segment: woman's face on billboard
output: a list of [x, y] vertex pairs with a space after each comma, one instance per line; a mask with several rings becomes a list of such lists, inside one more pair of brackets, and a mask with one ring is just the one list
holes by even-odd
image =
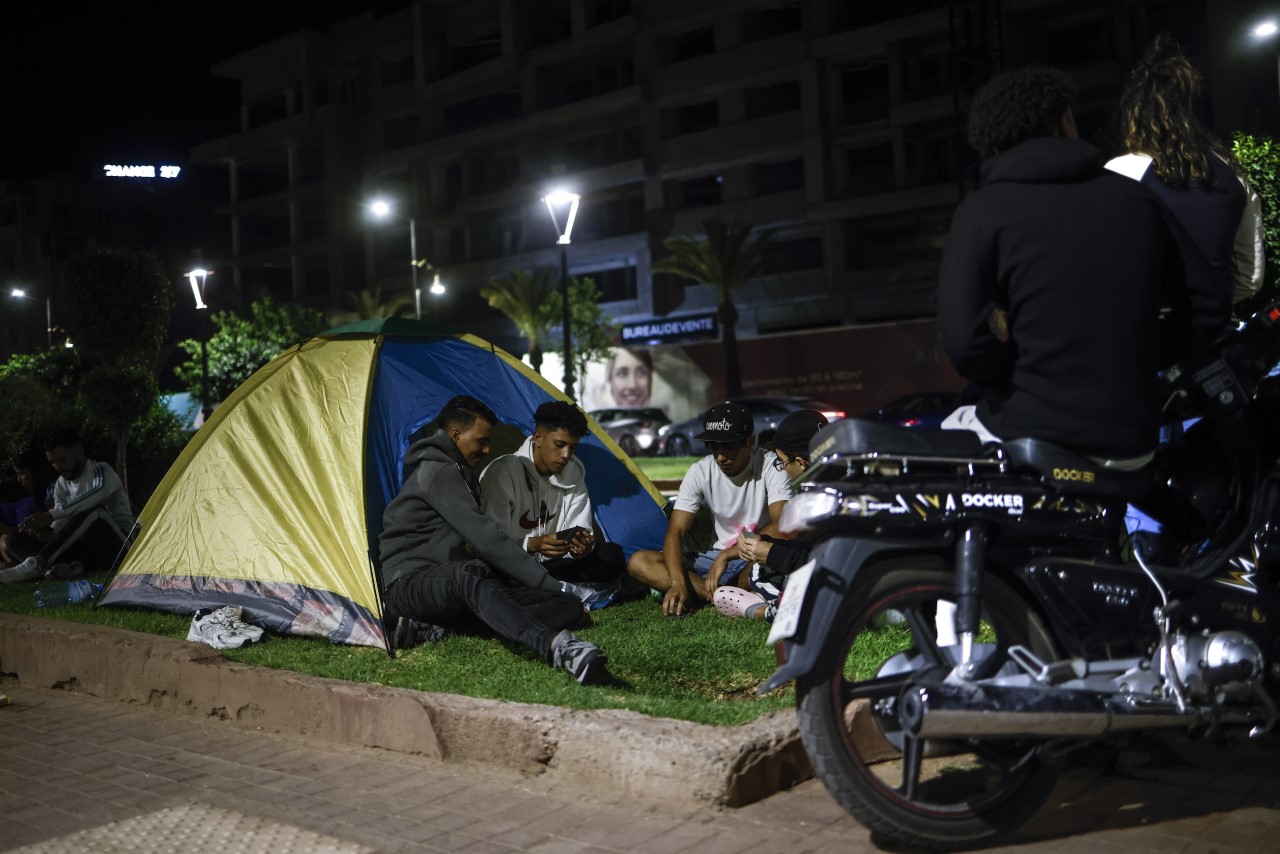
[[651, 370], [648, 364], [624, 348], [616, 351], [610, 363], [609, 378], [609, 386], [616, 405], [630, 407], [642, 407], [647, 405], [650, 398], [652, 382]]

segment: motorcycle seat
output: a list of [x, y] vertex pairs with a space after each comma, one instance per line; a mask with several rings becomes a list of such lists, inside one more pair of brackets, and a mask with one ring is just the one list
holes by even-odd
[[1147, 491], [1151, 482], [1150, 465], [1131, 471], [1106, 468], [1090, 458], [1040, 439], [1020, 438], [1003, 441], [1000, 447], [1013, 472], [1030, 473], [1066, 492], [1096, 495], [1122, 496], [1131, 500]]
[[811, 440], [810, 451], [814, 459], [833, 455], [863, 457], [931, 458], [990, 461], [990, 457], [977, 435], [967, 430], [917, 429], [863, 419], [843, 419], [825, 427]]

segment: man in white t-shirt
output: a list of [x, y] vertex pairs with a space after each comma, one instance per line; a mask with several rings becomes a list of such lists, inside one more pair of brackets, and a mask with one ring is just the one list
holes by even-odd
[[[746, 562], [738, 559], [737, 542], [742, 529], [772, 531], [787, 500], [793, 495], [789, 477], [771, 464], [766, 453], [756, 447], [753, 420], [749, 411], [739, 404], [727, 402], [710, 407], [705, 417], [704, 430], [696, 437], [705, 442], [711, 454], [693, 465], [682, 482], [670, 519], [662, 551], [643, 550], [635, 552], [628, 563], [628, 572], [639, 581], [663, 593], [663, 614], [680, 615], [693, 605], [690, 593], [709, 603], [718, 585], [742, 585]], [[713, 548], [700, 554], [682, 547], [698, 510], [705, 505], [713, 514], [716, 540]]]

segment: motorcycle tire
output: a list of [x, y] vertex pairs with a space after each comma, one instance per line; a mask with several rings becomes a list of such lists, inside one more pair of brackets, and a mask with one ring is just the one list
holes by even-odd
[[[906, 738], [897, 724], [896, 697], [913, 673], [929, 668], [951, 669], [958, 654], [955, 647], [939, 648], [934, 618], [937, 600], [954, 600], [954, 575], [939, 557], [897, 557], [867, 568], [844, 603], [821, 660], [797, 688], [799, 730], [813, 766], [835, 800], [876, 835], [924, 850], [951, 850], [988, 845], [1029, 820], [1049, 796], [1061, 767], [1038, 740], [923, 740], [913, 752], [901, 750]], [[994, 668], [1006, 662], [1008, 647], [1020, 643], [1048, 661], [1057, 659], [1055, 642], [1039, 615], [1008, 586], [989, 574], [983, 579], [982, 626], [975, 655]]]

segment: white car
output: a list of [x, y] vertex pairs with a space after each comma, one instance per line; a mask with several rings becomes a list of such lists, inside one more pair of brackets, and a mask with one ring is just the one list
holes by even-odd
[[612, 408], [593, 411], [588, 413], [614, 440], [624, 452], [633, 457], [646, 454], [657, 454], [659, 450], [658, 432], [660, 428], [671, 422], [660, 408]]

